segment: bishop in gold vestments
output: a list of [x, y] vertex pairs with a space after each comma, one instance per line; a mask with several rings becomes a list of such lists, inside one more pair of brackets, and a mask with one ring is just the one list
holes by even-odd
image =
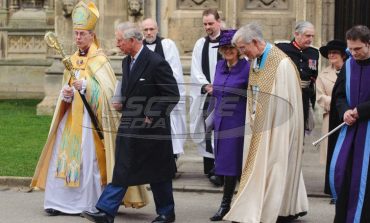
[[[79, 49], [70, 58], [73, 68], [73, 72], [76, 78], [72, 78], [68, 70], [64, 70], [62, 89], [58, 99], [47, 141], [45, 145], [38, 163], [30, 187], [45, 189], [44, 209], [50, 215], [57, 215], [63, 213], [73, 214], [80, 213], [85, 210], [92, 210], [100, 195], [104, 186], [111, 181], [114, 163], [115, 135], [119, 121], [119, 114], [111, 108], [110, 103], [116, 83], [116, 78], [108, 59], [99, 46], [94, 30], [97, 21], [99, 17], [99, 13], [94, 3], [82, 1], [75, 6], [72, 17], [76, 44]], [[146, 192], [142, 185], [130, 188], [125, 200], [125, 205], [136, 207], [143, 207], [146, 203]], [[92, 124], [92, 119], [83, 102], [81, 95], [85, 97], [90, 108], [97, 121], [99, 128], [103, 130], [103, 140], [99, 137], [96, 126]]]

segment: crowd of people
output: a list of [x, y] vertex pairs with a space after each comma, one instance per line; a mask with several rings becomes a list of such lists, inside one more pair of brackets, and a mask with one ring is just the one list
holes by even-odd
[[[307, 214], [309, 210], [307, 194], [302, 173], [302, 159], [305, 134], [309, 133], [314, 127], [313, 111], [316, 103], [323, 109], [323, 135], [343, 122], [344, 126], [321, 144], [320, 163], [326, 163], [325, 192], [331, 195], [336, 208], [335, 222], [370, 222], [370, 197], [370, 185], [368, 177], [370, 150], [370, 42], [370, 31], [366, 26], [356, 25], [346, 32], [346, 41], [332, 40], [318, 50], [312, 46], [315, 30], [313, 25], [307, 21], [298, 22], [293, 33], [294, 38], [290, 42], [270, 43], [263, 36], [263, 30], [258, 23], [249, 23], [237, 29], [229, 29], [224, 26], [216, 9], [205, 9], [202, 15], [204, 31], [207, 35], [197, 40], [192, 53], [190, 95], [193, 99], [190, 105], [190, 135], [203, 158], [204, 173], [215, 186], [224, 186], [220, 207], [209, 220], [256, 223], [289, 222]], [[101, 48], [94, 30], [99, 18], [99, 11], [92, 1], [80, 1], [72, 11], [74, 39], [78, 50], [69, 58], [73, 69], [64, 69], [63, 84], [50, 128], [49, 135], [36, 168], [31, 187], [45, 189], [44, 209], [48, 215], [79, 214], [93, 222], [113, 222], [120, 205], [137, 208], [145, 206], [148, 201], [145, 185], [149, 184], [153, 195], [157, 216], [152, 222], [157, 223], [175, 222], [176, 218], [172, 184], [176, 171], [176, 161], [184, 151], [186, 131], [186, 115], [185, 86], [179, 52], [174, 41], [160, 36], [156, 21], [150, 18], [143, 20], [140, 25], [129, 22], [118, 24], [115, 30], [116, 45], [126, 56], [122, 62], [122, 79], [119, 84], [107, 57]], [[319, 73], [319, 54], [329, 60], [329, 65]]]

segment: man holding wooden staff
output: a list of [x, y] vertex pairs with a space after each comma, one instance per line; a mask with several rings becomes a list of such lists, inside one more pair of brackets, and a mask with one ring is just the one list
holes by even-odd
[[[115, 136], [112, 132], [116, 132], [118, 127], [116, 121], [119, 117], [117, 113], [110, 105], [110, 100], [113, 95], [116, 82], [116, 78], [108, 59], [100, 48], [94, 30], [99, 17], [99, 11], [92, 1], [80, 1], [75, 7], [72, 14], [74, 37], [75, 43], [78, 49], [71, 57], [63, 60], [67, 68], [64, 72], [62, 87], [55, 110], [48, 137], [35, 171], [31, 186], [45, 190], [44, 210], [50, 217], [62, 214], [78, 214], [85, 210], [93, 210], [96, 202], [102, 192], [104, 186], [111, 181], [114, 162]], [[140, 207], [146, 204], [138, 190], [134, 190], [130, 195], [130, 202], [124, 203], [129, 206]], [[54, 35], [54, 42], [58, 41]]]
[[[370, 187], [369, 165], [370, 151], [370, 87], [370, 47], [370, 31], [366, 26], [356, 25], [346, 32], [347, 45], [352, 57], [347, 60], [342, 69], [339, 75], [333, 91], [334, 98], [336, 99], [333, 105], [336, 109], [340, 119], [346, 123], [341, 129], [335, 144], [333, 155], [330, 166], [330, 171], [329, 175], [331, 191], [334, 199], [336, 199], [336, 213], [334, 222], [369, 222], [370, 218], [370, 201], [369, 197]], [[329, 145], [332, 140], [329, 139]]]

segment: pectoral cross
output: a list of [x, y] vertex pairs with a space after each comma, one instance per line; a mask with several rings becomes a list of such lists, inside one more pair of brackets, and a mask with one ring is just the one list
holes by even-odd
[[260, 91], [259, 86], [255, 85], [251, 85], [252, 93], [252, 112], [253, 118], [256, 112], [257, 105], [259, 93]]

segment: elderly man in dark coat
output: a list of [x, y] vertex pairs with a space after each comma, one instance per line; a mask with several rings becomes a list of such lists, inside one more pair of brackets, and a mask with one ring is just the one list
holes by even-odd
[[122, 100], [114, 105], [115, 109], [122, 110], [122, 118], [118, 131], [115, 164], [112, 183], [107, 186], [96, 205], [99, 212], [93, 213], [85, 211], [82, 215], [93, 222], [113, 222], [119, 206], [127, 190], [128, 186], [144, 184], [150, 184], [158, 216], [152, 222], [158, 223], [175, 222], [174, 202], [172, 188], [172, 179], [175, 173], [175, 164], [172, 151], [170, 123], [169, 114], [179, 99], [179, 91], [170, 66], [163, 58], [158, 56], [142, 44], [142, 34], [140, 29], [130, 22], [126, 22], [118, 25], [116, 32], [117, 45], [123, 53], [129, 55], [122, 61]]

